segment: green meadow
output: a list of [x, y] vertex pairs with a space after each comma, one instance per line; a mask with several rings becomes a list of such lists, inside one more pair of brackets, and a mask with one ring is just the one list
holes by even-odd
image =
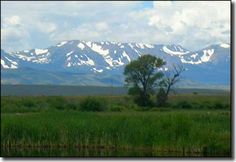
[[25, 97], [1, 96], [1, 151], [3, 157], [12, 156], [201, 156], [208, 157], [216, 156], [231, 157], [231, 124], [230, 97], [226, 95], [218, 95], [182, 94], [170, 96], [168, 105], [165, 107], [140, 107], [133, 103], [132, 99], [128, 96], [121, 96], [65, 97], [51, 96]]

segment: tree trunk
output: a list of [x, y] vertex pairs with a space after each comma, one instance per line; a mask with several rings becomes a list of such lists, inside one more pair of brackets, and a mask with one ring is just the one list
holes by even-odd
[[143, 106], [147, 106], [147, 88], [146, 84], [143, 84]]

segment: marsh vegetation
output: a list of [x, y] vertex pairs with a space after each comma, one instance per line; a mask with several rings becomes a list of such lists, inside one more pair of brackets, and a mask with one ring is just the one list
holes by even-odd
[[[76, 150], [74, 155], [68, 153], [67, 156], [89, 156], [89, 151], [85, 155], [82, 150], [98, 150], [98, 154], [90, 154], [96, 156], [102, 155], [105, 156], [140, 156], [144, 155], [151, 156], [231, 156], [230, 143], [230, 113], [229, 96], [203, 96], [202, 95], [174, 95], [169, 97], [168, 107], [152, 107], [145, 109], [135, 104], [130, 96], [65, 97], [52, 96], [30, 97], [1, 97], [1, 142], [2, 156], [8, 156], [12, 155], [17, 156], [23, 155], [34, 156], [41, 152], [33, 151], [37, 148], [42, 151], [46, 149], [59, 149], [64, 151], [69, 149]], [[52, 156], [64, 156], [56, 151], [51, 151]], [[24, 150], [23, 153], [15, 150], [20, 148]], [[129, 155], [121, 152], [130, 152]], [[120, 150], [115, 155], [116, 150]], [[42, 153], [41, 155], [48, 155]]]

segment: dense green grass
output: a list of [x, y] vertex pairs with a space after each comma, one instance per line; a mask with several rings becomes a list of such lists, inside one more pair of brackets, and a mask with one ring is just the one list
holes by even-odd
[[[231, 156], [230, 143], [230, 110], [227, 106], [216, 109], [209, 107], [195, 108], [194, 104], [207, 102], [211, 105], [215, 105], [219, 103], [223, 105], [229, 105], [229, 96], [202, 96], [183, 96], [170, 96], [170, 107], [160, 108], [153, 108], [147, 111], [140, 111], [143, 109], [136, 106], [129, 97], [125, 96], [114, 97], [97, 97], [97, 100], [101, 100], [106, 108], [104, 112], [88, 112], [80, 111], [81, 104], [87, 97], [1, 97], [2, 116], [1, 114], [1, 148], [22, 147], [54, 147], [52, 148], [63, 147], [70, 148], [74, 147], [83, 148], [87, 147], [92, 148], [99, 148], [127, 150], [140, 150], [140, 156], [144, 150], [151, 152], [169, 152], [169, 156], [173, 152], [179, 152], [183, 155], [194, 155], [199, 152], [203, 156]], [[191, 109], [185, 107], [179, 108], [175, 105], [184, 101], [192, 105]], [[3, 154], [4, 157], [10, 154]]]
[[181, 151], [200, 152], [208, 151], [214, 155], [213, 153], [229, 155], [230, 151], [230, 127], [229, 112], [225, 111], [220, 111], [212, 112], [202, 111], [198, 112], [194, 111], [182, 111], [160, 112], [144, 112], [116, 113], [112, 112], [100, 113], [70, 112], [56, 111], [54, 112], [47, 112], [24, 114], [3, 114], [2, 119], [1, 142], [3, 147], [18, 146], [76, 146], [80, 147], [85, 146], [98, 147], [96, 146], [109, 147], [136, 148], [150, 148], [156, 150]]

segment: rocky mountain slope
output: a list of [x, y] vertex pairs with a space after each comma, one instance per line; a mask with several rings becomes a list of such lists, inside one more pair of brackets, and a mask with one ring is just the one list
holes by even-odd
[[12, 53], [8, 53], [1, 49], [1, 84], [59, 84], [82, 85], [99, 85], [108, 86], [110, 85], [119, 86], [124, 84], [123, 79], [123, 71], [126, 64], [144, 54], [151, 54], [164, 59], [168, 64], [160, 70], [167, 71], [174, 64], [182, 65], [187, 69], [183, 74], [182, 78], [184, 81], [180, 84], [184, 85], [189, 84], [190, 87], [196, 85], [203, 84], [207, 85], [211, 84], [220, 85], [230, 85], [230, 45], [225, 43], [212, 45], [196, 51], [191, 51], [179, 45], [174, 45], [135, 43], [103, 42], [96, 42], [86, 41], [73, 40], [69, 41], [63, 41], [54, 46], [43, 49], [35, 49], [20, 51]]

